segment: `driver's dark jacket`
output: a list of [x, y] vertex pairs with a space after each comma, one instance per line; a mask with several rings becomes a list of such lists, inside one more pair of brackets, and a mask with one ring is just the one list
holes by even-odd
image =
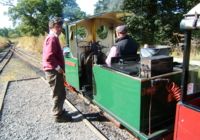
[[133, 38], [132, 38], [128, 35], [125, 36], [117, 39], [115, 45], [113, 46], [117, 46], [119, 52], [118, 52], [120, 57], [124, 57], [134, 55], [138, 54], [137, 53], [137, 51], [139, 46]]

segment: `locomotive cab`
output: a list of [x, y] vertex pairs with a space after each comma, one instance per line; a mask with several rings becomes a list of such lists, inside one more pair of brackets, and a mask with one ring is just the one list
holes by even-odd
[[[114, 43], [115, 35], [115, 27], [123, 23], [120, 18], [129, 14], [118, 12], [111, 12], [89, 17], [86, 19], [80, 20], [72, 23], [68, 23], [67, 29], [68, 31], [68, 38], [70, 54], [65, 54], [66, 77], [67, 82], [73, 87], [77, 90], [82, 92], [80, 93], [85, 93], [90, 94], [92, 90], [92, 82], [93, 78], [92, 71], [92, 66], [95, 64], [105, 65], [106, 54]], [[92, 95], [89, 96], [92, 98]]]

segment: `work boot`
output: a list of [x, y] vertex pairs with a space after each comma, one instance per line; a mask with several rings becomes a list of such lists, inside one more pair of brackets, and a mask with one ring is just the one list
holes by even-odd
[[59, 115], [55, 117], [55, 122], [61, 123], [62, 122], [71, 122], [72, 121], [72, 117], [68, 114], [67, 113], [66, 111], [63, 111], [62, 114]]

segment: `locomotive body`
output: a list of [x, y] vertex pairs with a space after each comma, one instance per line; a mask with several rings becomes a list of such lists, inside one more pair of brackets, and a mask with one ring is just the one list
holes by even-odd
[[83, 20], [72, 23], [68, 23], [67, 29], [68, 33], [68, 50], [65, 54], [65, 64], [66, 80], [68, 84], [95, 104], [102, 110], [109, 114], [129, 130], [137, 137], [144, 140], [159, 139], [166, 137], [166, 135], [173, 133], [174, 122], [175, 120], [176, 104], [180, 99], [180, 91], [182, 68], [181, 64], [173, 62], [173, 58], [166, 53], [148, 57], [141, 57], [140, 55], [124, 58], [115, 58], [110, 68], [105, 63], [106, 54], [115, 42], [115, 27], [123, 23], [121, 19], [126, 16], [130, 16], [130, 14], [118, 12], [111, 12], [89, 17]]

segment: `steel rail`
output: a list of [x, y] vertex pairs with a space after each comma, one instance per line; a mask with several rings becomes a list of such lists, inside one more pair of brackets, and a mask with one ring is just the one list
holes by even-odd
[[[77, 116], [78, 115], [81, 119], [82, 117], [82, 120], [90, 129], [92, 131], [102, 140], [108, 140], [108, 138], [105, 138], [107, 137], [103, 135], [100, 130], [97, 129], [89, 120], [85, 118], [83, 114], [82, 115], [81, 111], [78, 110], [69, 100], [65, 99], [65, 103], [73, 110], [71, 111], [78, 112]], [[40, 78], [47, 84], [48, 84], [46, 80], [42, 77]]]
[[35, 62], [39, 64], [42, 64], [40, 60], [35, 58], [34, 56], [28, 54], [21, 50], [17, 48], [16, 48], [12, 51], [19, 53], [17, 54], [21, 54], [29, 58]]
[[8, 51], [7, 53], [6, 51], [6, 53], [2, 58], [0, 62], [0, 75], [1, 73], [12, 57], [13, 53], [12, 50], [11, 52], [12, 46]]
[[[25, 54], [27, 53], [16, 51], [16, 49], [12, 49], [11, 51], [13, 52], [19, 57], [27, 63], [28, 63], [40, 69], [42, 69], [41, 66], [41, 65], [40, 61], [34, 58], [34, 59], [33, 58], [32, 56]], [[33, 61], [32, 63], [31, 59], [32, 60], [34, 60], [34, 63]]]
[[66, 98], [65, 103], [69, 104], [68, 105], [72, 110], [72, 111], [80, 113], [77, 115], [81, 116], [82, 120], [90, 129], [92, 131], [102, 140], [108, 140], [108, 138], [98, 129], [87, 119], [86, 119], [82, 113], [68, 100]]
[[[2, 56], [4, 57], [1, 57], [0, 62], [1, 63], [8, 54], [10, 50], [10, 48], [8, 48], [0, 52], [1, 53], [6, 53]], [[7, 51], [7, 49], [8, 49], [8, 50]]]

